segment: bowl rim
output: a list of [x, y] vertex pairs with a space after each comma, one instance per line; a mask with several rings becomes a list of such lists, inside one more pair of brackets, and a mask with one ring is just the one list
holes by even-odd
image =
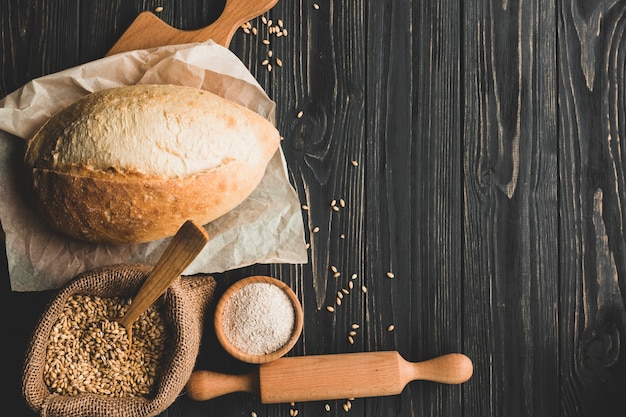
[[[214, 327], [217, 338], [221, 346], [233, 357], [244, 362], [254, 364], [258, 364], [270, 362], [283, 356], [291, 350], [298, 340], [302, 332], [304, 319], [302, 307], [300, 302], [292, 288], [284, 282], [276, 278], [263, 275], [254, 275], [242, 279], [229, 286], [221, 296], [216, 305], [214, 317]], [[287, 343], [277, 350], [273, 352], [261, 355], [248, 353], [237, 348], [226, 336], [222, 322], [225, 305], [230, 297], [237, 291], [245, 286], [254, 283], [268, 283], [276, 286], [284, 292], [289, 298], [294, 309], [294, 326], [293, 331]]]

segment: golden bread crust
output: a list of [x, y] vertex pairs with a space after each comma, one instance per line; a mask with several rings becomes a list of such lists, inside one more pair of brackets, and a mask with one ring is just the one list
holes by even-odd
[[173, 235], [186, 220], [192, 219], [202, 224], [207, 224], [233, 209], [253, 191], [262, 179], [267, 165], [279, 146], [280, 134], [270, 122], [250, 110], [209, 93], [187, 87], [163, 86], [131, 86], [94, 93], [71, 105], [52, 118], [36, 133], [27, 146], [25, 163], [31, 178], [34, 204], [46, 221], [63, 233], [86, 241], [114, 243], [137, 243], [150, 241]]

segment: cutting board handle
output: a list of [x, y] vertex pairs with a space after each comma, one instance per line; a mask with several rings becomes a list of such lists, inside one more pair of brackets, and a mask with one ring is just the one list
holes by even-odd
[[235, 32], [242, 24], [269, 11], [279, 0], [226, 0], [224, 8], [218, 19], [210, 25], [196, 30], [182, 30], [174, 28], [163, 21], [151, 12], [147, 11], [140, 13], [130, 26], [108, 52], [107, 56], [138, 49], [144, 49], [161, 46], [198, 42], [203, 42], [211, 39], [223, 46], [228, 47]]

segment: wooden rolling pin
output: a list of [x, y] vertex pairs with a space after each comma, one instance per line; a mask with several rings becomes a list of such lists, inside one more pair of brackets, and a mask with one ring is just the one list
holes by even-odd
[[459, 384], [467, 381], [473, 373], [472, 361], [465, 355], [458, 353], [449, 354], [421, 362], [414, 363], [406, 361], [398, 352], [392, 351], [372, 352], [284, 357], [268, 363], [262, 364], [249, 373], [242, 375], [227, 375], [204, 370], [198, 370], [193, 372], [187, 384], [187, 396], [194, 400], [203, 401], [234, 392], [247, 392], [257, 395], [263, 404], [343, 399], [393, 395], [400, 394], [409, 381], [422, 380], [450, 384]]

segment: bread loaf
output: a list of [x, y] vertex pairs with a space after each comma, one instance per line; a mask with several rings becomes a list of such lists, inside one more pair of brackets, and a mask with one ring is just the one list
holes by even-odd
[[278, 149], [280, 136], [273, 124], [253, 111], [209, 92], [194, 88], [168, 85], [138, 85], [109, 89], [89, 94], [63, 109], [44, 124], [28, 142], [25, 154], [25, 164], [32, 186], [33, 203], [45, 220], [59, 231], [86, 241], [115, 243], [133, 243], [146, 242], [173, 235], [188, 218], [206, 224], [228, 212], [242, 202], [259, 185], [269, 161]]

